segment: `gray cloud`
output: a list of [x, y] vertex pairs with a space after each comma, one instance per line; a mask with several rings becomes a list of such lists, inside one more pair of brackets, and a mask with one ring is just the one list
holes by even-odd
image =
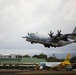
[[[38, 32], [42, 34], [46, 34], [46, 37], [50, 30], [54, 31], [55, 32], [55, 34], [58, 29], [62, 30], [62, 33], [71, 33], [76, 25], [76, 0], [56, 0], [58, 1], [54, 0], [0, 0], [0, 53], [9, 54], [7, 53], [12, 53], [14, 50], [14, 53], [23, 53], [35, 54], [35, 52], [38, 53], [43, 52], [48, 54], [49, 56], [49, 53], [74, 53], [76, 52], [75, 48], [76, 50], [76, 44], [72, 44], [64, 47], [58, 48], [49, 48], [49, 49], [44, 47], [43, 45], [37, 44], [32, 45], [20, 37], [28, 35], [27, 34], [27, 32]], [[6, 52], [4, 51], [9, 50]], [[19, 48], [19, 52], [18, 50]], [[30, 52], [31, 50], [31, 53]]]

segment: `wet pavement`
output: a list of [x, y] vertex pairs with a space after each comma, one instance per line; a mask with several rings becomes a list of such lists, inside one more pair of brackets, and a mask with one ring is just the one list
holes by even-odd
[[53, 71], [41, 70], [43, 71], [35, 70], [31, 71], [19, 70], [0, 70], [0, 75], [66, 75], [64, 74], [69, 75], [76, 75], [76, 71]]

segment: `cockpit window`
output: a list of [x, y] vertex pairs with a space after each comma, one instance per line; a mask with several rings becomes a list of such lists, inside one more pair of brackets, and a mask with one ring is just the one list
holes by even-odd
[[32, 33], [30, 35], [31, 37], [35, 35], [36, 34]]
[[36, 35], [33, 33], [31, 33], [31, 35]]

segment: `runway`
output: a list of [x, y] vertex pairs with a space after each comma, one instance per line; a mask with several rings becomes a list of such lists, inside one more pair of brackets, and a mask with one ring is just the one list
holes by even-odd
[[49, 71], [45, 70], [39, 71], [38, 70], [28, 71], [22, 70], [24, 71], [20, 70], [0, 70], [0, 75], [66, 75], [64, 74], [69, 75], [76, 75], [76, 71]]

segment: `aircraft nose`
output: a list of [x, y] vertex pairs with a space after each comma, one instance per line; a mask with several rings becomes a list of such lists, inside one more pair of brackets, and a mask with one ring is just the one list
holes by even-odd
[[28, 38], [26, 37], [21, 37], [24, 38]]
[[30, 37], [28, 36], [24, 37], [28, 39]]
[[26, 37], [21, 37], [24, 38], [29, 39], [31, 37], [28, 36], [24, 36]]

